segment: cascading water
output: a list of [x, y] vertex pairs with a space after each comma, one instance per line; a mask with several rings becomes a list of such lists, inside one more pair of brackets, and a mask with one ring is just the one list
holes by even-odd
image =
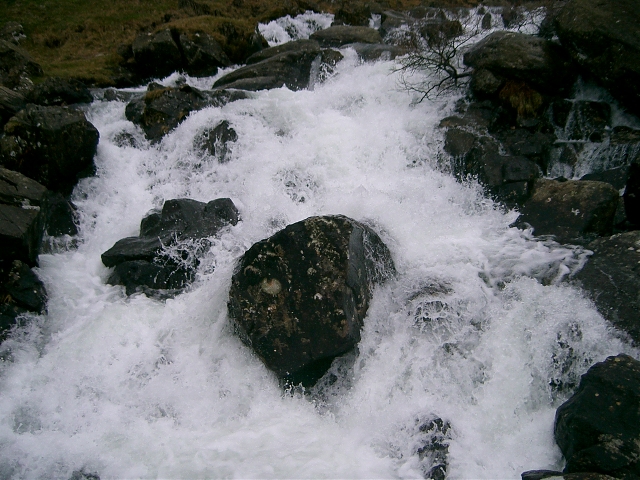
[[[86, 113], [100, 132], [96, 176], [82, 181], [72, 196], [79, 212], [80, 232], [76, 245], [54, 247], [53, 253], [41, 255], [39, 273], [49, 293], [48, 315], [28, 318], [3, 345], [0, 384], [0, 478], [69, 478], [74, 471], [99, 474], [100, 478], [414, 478], [446, 474], [448, 478], [518, 478], [523, 470], [563, 467], [561, 455], [553, 440], [553, 414], [591, 364], [619, 352], [635, 353], [607, 324], [579, 290], [561, 281], [585, 262], [586, 251], [537, 240], [528, 232], [509, 227], [517, 215], [486, 199], [477, 183], [457, 183], [441, 159], [439, 120], [451, 112], [456, 97], [414, 104], [412, 95], [399, 88], [392, 61], [362, 65], [348, 48], [334, 76], [310, 90], [292, 92], [285, 88], [254, 93], [251, 98], [195, 112], [157, 145], [149, 145], [138, 128], [124, 119], [124, 101], [94, 101]], [[249, 246], [291, 223], [319, 214], [343, 214], [369, 224], [390, 247], [399, 276], [376, 290], [357, 353], [334, 364], [330, 373], [309, 392], [282, 392], [277, 380], [233, 333], [227, 316], [227, 294], [235, 262]], [[168, 199], [183, 197], [204, 201], [229, 196], [241, 212], [241, 222], [218, 236], [202, 259], [195, 283], [184, 293], [167, 300], [125, 295], [124, 288], [104, 284], [109, 274], [99, 256], [122, 237], [137, 235], [141, 217]], [[226, 119], [239, 135], [225, 164], [201, 153], [196, 144], [200, 133]], [[210, 86], [213, 79], [186, 79], [197, 88]], [[177, 76], [163, 80], [169, 86]]]

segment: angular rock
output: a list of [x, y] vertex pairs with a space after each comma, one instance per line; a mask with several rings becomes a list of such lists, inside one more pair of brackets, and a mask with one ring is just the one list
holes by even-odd
[[382, 38], [377, 30], [368, 27], [339, 25], [340, 26], [332, 26], [326, 29], [317, 31], [310, 36], [310, 39], [317, 41], [322, 48], [336, 48], [347, 44], [358, 43], [366, 43], [371, 44], [382, 43]]
[[640, 362], [629, 356], [621, 354], [594, 365], [582, 377], [578, 388], [574, 395], [557, 409], [554, 428], [555, 439], [566, 460], [565, 473], [594, 472], [620, 478], [633, 478], [640, 475], [640, 441]]
[[25, 94], [25, 100], [29, 103], [46, 106], [61, 106], [79, 103], [90, 103], [94, 100], [88, 88], [80, 81], [73, 79], [65, 79], [53, 77], [49, 77], [43, 82], [35, 86]]
[[635, 227], [640, 226], [640, 163], [634, 162], [629, 166], [628, 177], [623, 198], [627, 218]]
[[480, 68], [473, 71], [472, 74], [470, 86], [477, 98], [496, 97], [500, 89], [504, 86], [505, 82], [504, 78], [495, 74], [489, 70], [484, 68]]
[[212, 129], [205, 131], [196, 141], [201, 152], [206, 153], [217, 159], [221, 163], [225, 163], [229, 161], [229, 143], [237, 141], [238, 137], [236, 132], [230, 125], [228, 121], [225, 120]]
[[214, 88], [224, 87], [256, 91], [257, 90], [277, 88], [284, 86], [292, 90], [300, 90], [308, 87], [314, 62], [321, 57], [320, 48], [316, 50], [313, 43], [306, 41], [296, 41], [296, 45], [274, 55], [268, 57], [261, 61], [240, 68], [224, 76], [214, 83]]
[[26, 104], [24, 96], [10, 89], [0, 85], [0, 128], [2, 128], [10, 118], [14, 116], [17, 112], [24, 108]]
[[361, 4], [359, 3], [355, 4], [343, 3], [339, 9], [335, 13], [332, 25], [368, 26], [371, 18], [372, 10], [370, 4]]
[[556, 139], [555, 135], [541, 132], [532, 132], [526, 129], [509, 129], [497, 132], [495, 136], [500, 142], [507, 154], [514, 156], [523, 156], [537, 163], [545, 172], [549, 161], [550, 153]]
[[179, 47], [172, 34], [169, 28], [156, 33], [144, 33], [136, 37], [132, 45], [132, 51], [138, 73], [144, 77], [164, 77], [180, 69], [182, 65], [182, 58]]
[[[416, 19], [410, 16], [400, 12], [389, 10], [382, 12], [381, 21], [380, 34], [385, 37], [395, 30], [404, 26], [412, 26], [416, 24]], [[367, 43], [383, 43], [380, 41], [375, 42], [364, 42]]]
[[32, 84], [30, 77], [43, 75], [42, 68], [25, 51], [13, 44], [4, 40], [0, 40], [0, 84], [8, 88], [23, 90], [30, 87]]
[[499, 31], [490, 35], [472, 47], [464, 56], [464, 63], [476, 69], [487, 69], [495, 75], [510, 79], [522, 81], [543, 92], [555, 93], [572, 85], [576, 73], [570, 68], [571, 62], [560, 46], [551, 42], [538, 37], [512, 32]]
[[569, 0], [557, 15], [554, 22], [556, 32], [562, 44], [571, 54], [575, 61], [583, 67], [617, 98], [624, 106], [636, 114], [640, 113], [640, 4], [634, 0], [620, 0], [613, 2], [603, 2], [599, 0]]
[[583, 181], [572, 181], [560, 182], [555, 180], [539, 179], [535, 184], [531, 198], [525, 202], [521, 209], [521, 216], [517, 222], [532, 225], [535, 235], [553, 235], [557, 241], [562, 243], [573, 242], [583, 242], [595, 236], [607, 235], [611, 233], [619, 198], [619, 192], [609, 184], [601, 182]]
[[4, 340], [9, 329], [16, 323], [16, 319], [19, 315], [29, 312], [40, 314], [45, 313], [47, 297], [45, 288], [42, 282], [32, 270], [24, 263], [18, 260], [10, 262], [0, 262], [0, 341]]
[[615, 480], [615, 478], [607, 475], [591, 472], [586, 472], [563, 474], [562, 472], [547, 470], [533, 470], [531, 471], [524, 472], [520, 475], [522, 480], [537, 480], [550, 479], [558, 480], [556, 479], [569, 480]]
[[604, 171], [587, 174], [580, 178], [580, 180], [584, 180], [604, 182], [610, 184], [619, 191], [625, 189], [629, 178], [629, 166], [623, 166]]
[[640, 300], [637, 295], [640, 290], [640, 231], [631, 231], [597, 239], [587, 245], [593, 253], [586, 264], [574, 277], [593, 299], [600, 313], [617, 328], [629, 334], [636, 344], [640, 344], [640, 321], [637, 314], [640, 308]]
[[307, 39], [302, 39], [284, 43], [280, 45], [264, 49], [250, 56], [245, 61], [246, 65], [252, 65], [286, 52], [300, 52], [298, 53], [307, 52], [317, 54], [320, 52], [320, 47], [318, 41]]
[[17, 22], [9, 21], [4, 24], [0, 29], [0, 39], [14, 44], [15, 45], [19, 45], [20, 41], [26, 37], [23, 26]]
[[24, 207], [2, 204], [0, 204], [0, 242], [3, 246], [1, 254], [3, 259], [9, 260], [16, 259], [20, 260], [31, 265], [35, 265], [39, 251], [40, 244], [42, 240], [44, 224], [44, 220], [39, 207]]
[[179, 260], [166, 255], [166, 249], [177, 246], [186, 241], [200, 241], [203, 249], [208, 237], [214, 236], [225, 226], [236, 225], [239, 219], [237, 209], [231, 200], [225, 197], [206, 203], [185, 199], [166, 200], [161, 212], [152, 211], [141, 222], [139, 236], [121, 239], [110, 249], [101, 255], [103, 264], [108, 267], [116, 267], [107, 282], [116, 285], [125, 285], [127, 294], [131, 294], [140, 289], [145, 292], [152, 292], [156, 290], [178, 290], [184, 287], [193, 279], [198, 262], [197, 258]]
[[29, 104], [26, 108], [11, 118], [4, 128], [5, 136], [0, 139], [0, 162], [7, 168], [18, 171], [42, 184], [53, 191], [69, 194], [80, 178], [93, 174], [94, 167], [93, 160], [99, 139], [99, 134], [96, 128], [87, 120], [83, 112], [62, 107], [45, 107]]
[[219, 68], [229, 66], [231, 62], [223, 50], [220, 44], [212, 37], [205, 33], [195, 33], [190, 35], [182, 34], [178, 37], [184, 58], [183, 62], [186, 73], [193, 76], [208, 76], [216, 74]]
[[241, 258], [233, 275], [228, 304], [229, 312], [240, 336], [279, 377], [294, 384], [312, 385], [325, 373], [333, 359], [354, 349], [360, 339], [360, 330], [370, 302], [373, 286], [394, 273], [394, 266], [388, 249], [376, 234], [367, 226], [343, 216], [324, 216], [310, 218], [291, 225], [272, 236], [253, 245]]

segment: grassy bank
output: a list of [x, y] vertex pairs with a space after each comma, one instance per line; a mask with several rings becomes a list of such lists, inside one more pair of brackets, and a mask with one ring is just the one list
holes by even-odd
[[[27, 38], [21, 44], [43, 68], [46, 76], [74, 77], [95, 85], [108, 85], [121, 59], [117, 52], [117, 46], [132, 42], [137, 33], [175, 27], [182, 31], [203, 31], [215, 37], [233, 60], [240, 61], [241, 43], [253, 33], [258, 22], [265, 22], [288, 14], [293, 15], [312, 9], [333, 13], [342, 8], [342, 4], [334, 0], [314, 2], [303, 0], [1, 0], [0, 5], [0, 19], [19, 22], [23, 25]], [[471, 6], [477, 4], [477, 0], [382, 0], [376, 7], [400, 10], [422, 5], [433, 6]], [[359, 8], [364, 2], [344, 2], [344, 8]]]

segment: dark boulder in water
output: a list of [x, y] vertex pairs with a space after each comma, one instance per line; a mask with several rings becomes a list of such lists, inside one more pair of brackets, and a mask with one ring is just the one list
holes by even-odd
[[376, 233], [363, 224], [343, 216], [322, 216], [309, 218], [291, 225], [272, 236], [253, 245], [242, 257], [233, 276], [229, 297], [229, 312], [240, 336], [281, 379], [295, 384], [312, 385], [325, 373], [334, 358], [353, 350], [360, 340], [360, 332], [371, 298], [373, 286], [391, 276], [395, 271], [389, 250]]
[[[226, 197], [205, 203], [189, 199], [176, 199], [166, 201], [161, 212], [153, 211], [141, 220], [140, 235], [136, 237], [128, 237], [120, 240], [101, 256], [103, 264], [108, 267], [116, 267], [107, 282], [114, 285], [124, 285], [128, 295], [140, 290], [151, 293], [157, 290], [178, 290], [184, 288], [193, 278], [198, 262], [197, 256], [205, 247], [207, 238], [215, 235], [223, 228], [229, 225], [236, 225], [239, 219], [238, 212], [232, 201]], [[168, 252], [172, 248], [177, 251], [172, 255]]]
[[619, 192], [608, 183], [592, 181], [567, 181], [563, 182], [545, 179], [537, 179], [531, 198], [524, 203], [521, 210], [522, 215], [518, 220], [519, 224], [525, 223], [533, 226], [535, 235], [553, 235], [558, 242], [576, 242], [583, 243], [594, 237], [611, 234], [616, 211], [619, 201]]
[[556, 413], [554, 431], [555, 438], [566, 460], [565, 473], [591, 472], [608, 475], [618, 478], [637, 478], [640, 474], [640, 378], [640, 362], [627, 355], [617, 355], [594, 365], [582, 377], [578, 389], [570, 399], [558, 408]]
[[328, 48], [336, 48], [347, 44], [356, 43], [382, 44], [382, 38], [377, 30], [368, 27], [360, 26], [356, 26], [336, 25], [316, 32], [311, 35], [310, 39], [317, 41], [321, 47]]
[[640, 231], [637, 230], [594, 240], [587, 246], [593, 253], [584, 267], [574, 277], [589, 294], [593, 299], [600, 313], [616, 327], [629, 334], [636, 343], [640, 343], [640, 320], [637, 315], [640, 308], [640, 300], [637, 295], [640, 290]]
[[225, 163], [229, 161], [230, 148], [229, 144], [237, 141], [238, 137], [237, 133], [230, 125], [228, 121], [224, 120], [212, 129], [207, 130], [195, 141], [196, 147], [203, 153], [205, 153], [215, 158], [221, 163]]
[[29, 104], [25, 108], [12, 117], [4, 127], [4, 137], [0, 137], [0, 162], [7, 168], [18, 171], [42, 184], [49, 189], [65, 194], [69, 194], [79, 179], [93, 174], [94, 170], [93, 160], [99, 140], [99, 132], [86, 118], [83, 112], [65, 107], [54, 106], [48, 107]]
[[46, 106], [62, 106], [80, 103], [90, 103], [94, 100], [86, 85], [78, 80], [51, 77], [46, 79], [41, 83], [34, 86], [31, 90], [26, 93], [25, 98], [28, 103]]

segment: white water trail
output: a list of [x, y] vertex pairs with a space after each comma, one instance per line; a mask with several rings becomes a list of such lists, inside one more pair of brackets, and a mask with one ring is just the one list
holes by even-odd
[[[553, 440], [553, 414], [591, 364], [619, 352], [633, 352], [610, 328], [580, 291], [559, 281], [584, 261], [585, 251], [537, 241], [528, 233], [509, 227], [517, 213], [504, 211], [485, 198], [479, 185], [456, 183], [441, 159], [442, 132], [436, 127], [457, 99], [414, 105], [412, 95], [400, 90], [390, 62], [360, 64], [349, 49], [335, 76], [311, 91], [292, 92], [285, 88], [254, 93], [251, 98], [193, 113], [157, 146], [150, 146], [139, 129], [124, 119], [124, 102], [94, 102], [87, 115], [100, 131], [96, 176], [82, 181], [73, 195], [81, 217], [78, 248], [41, 256], [39, 273], [49, 293], [48, 315], [32, 318], [1, 347], [6, 358], [0, 368], [0, 478], [68, 478], [78, 469], [103, 478], [420, 478], [432, 465], [416, 453], [428, 440], [419, 427], [433, 417], [448, 422], [448, 478], [517, 478], [525, 469], [562, 468], [561, 455]], [[305, 396], [283, 394], [274, 375], [232, 334], [225, 306], [234, 263], [250, 245], [290, 223], [320, 214], [343, 214], [370, 224], [390, 246], [399, 277], [376, 290], [356, 356], [335, 377]], [[205, 201], [229, 196], [240, 210], [242, 221], [216, 238], [201, 264], [197, 280], [188, 291], [164, 302], [141, 295], [126, 297], [122, 287], [105, 285], [109, 273], [99, 256], [120, 238], [138, 234], [140, 218], [167, 199], [182, 197]], [[198, 152], [193, 139], [226, 119], [239, 135], [225, 165]], [[120, 133], [130, 132], [141, 147], [117, 146]]]

